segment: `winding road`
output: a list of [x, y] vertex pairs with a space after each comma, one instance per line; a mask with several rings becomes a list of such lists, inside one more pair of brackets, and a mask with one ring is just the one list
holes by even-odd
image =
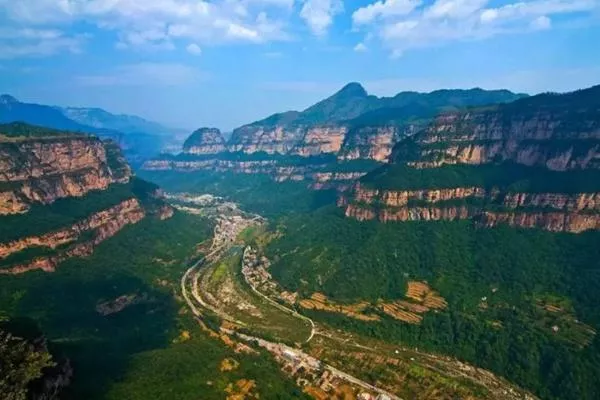
[[[212, 262], [216, 255], [225, 251], [228, 247], [224, 244], [215, 248], [203, 258], [199, 260], [186, 270], [181, 279], [180, 284], [182, 294], [188, 306], [196, 318], [200, 319], [203, 316], [194, 303], [194, 300], [204, 308], [220, 316], [223, 313], [206, 303], [199, 294], [197, 270], [207, 262]], [[312, 359], [333, 375], [343, 380], [379, 394], [388, 396], [391, 400], [402, 400], [400, 397], [372, 385], [319, 360], [305, 353], [298, 349], [292, 348], [281, 343], [274, 343], [261, 338], [235, 332], [237, 336], [247, 341], [254, 342], [267, 349], [282, 348], [301, 354], [305, 359]], [[315, 333], [316, 329], [314, 322], [309, 318], [302, 315], [274, 301], [258, 291], [251, 285], [249, 285], [255, 293], [266, 300], [271, 304], [281, 310], [307, 321], [311, 324], [311, 333], [306, 343], [312, 339]], [[191, 297], [188, 291], [188, 281], [192, 279], [191, 285], [192, 290]], [[221, 328], [226, 333], [233, 334], [233, 331]], [[239, 321], [233, 321], [234, 323], [245, 325]], [[232, 241], [225, 241], [231, 245]]]

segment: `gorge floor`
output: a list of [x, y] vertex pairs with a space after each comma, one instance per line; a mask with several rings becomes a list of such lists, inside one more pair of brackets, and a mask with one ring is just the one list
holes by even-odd
[[[316, 398], [327, 398], [341, 391], [350, 392], [355, 397], [361, 393], [384, 394], [395, 399], [409, 398], [420, 399], [468, 398], [479, 399], [533, 399], [534, 397], [487, 371], [473, 367], [451, 358], [422, 352], [415, 348], [407, 348], [397, 343], [387, 343], [334, 329], [323, 322], [310, 319], [285, 306], [277, 307], [279, 300], [259, 291], [241, 275], [242, 250], [254, 236], [247, 231], [257, 232], [255, 221], [263, 221], [259, 216], [236, 211], [231, 216], [231, 207], [226, 214], [218, 213], [219, 205], [209, 204], [217, 221], [212, 244], [206, 257], [188, 269], [181, 280], [182, 295], [203, 328], [241, 352], [256, 351], [256, 346], [267, 350], [282, 367], [283, 371], [310, 395]], [[195, 205], [174, 203], [176, 207], [195, 213], [206, 212], [206, 203], [199, 207], [197, 201]], [[183, 199], [174, 194], [171, 199]], [[216, 325], [214, 316], [221, 320]]]

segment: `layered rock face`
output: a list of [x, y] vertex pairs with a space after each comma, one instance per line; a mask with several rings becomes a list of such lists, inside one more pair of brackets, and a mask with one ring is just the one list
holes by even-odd
[[[132, 173], [124, 160], [117, 154], [108, 154], [104, 144], [96, 138], [74, 136], [70, 137], [26, 138], [0, 137], [0, 215], [12, 214], [25, 212], [33, 203], [49, 204], [60, 198], [71, 197], [80, 197], [93, 190], [105, 190], [111, 183], [127, 183]], [[110, 152], [116, 152], [112, 148]]]
[[[345, 215], [360, 220], [379, 220], [383, 222], [398, 221], [423, 221], [458, 220], [474, 218], [487, 228], [502, 223], [520, 227], [539, 228], [557, 232], [562, 231], [577, 233], [590, 229], [600, 229], [600, 193], [582, 193], [572, 194], [550, 193], [532, 193], [504, 192], [498, 188], [486, 189], [478, 187], [471, 187], [440, 189], [406, 190], [400, 191], [366, 189], [357, 184], [349, 194], [340, 195], [338, 205], [345, 208]], [[478, 203], [469, 204], [468, 199], [482, 200]], [[493, 206], [497, 211], [486, 210], [486, 206]], [[464, 204], [451, 204], [458, 199]]]
[[398, 128], [393, 126], [383, 126], [381, 127], [365, 127], [353, 129], [348, 136], [347, 140], [338, 156], [340, 160], [370, 159], [386, 163], [394, 145], [400, 137], [400, 132]]
[[299, 143], [292, 149], [291, 154], [303, 156], [312, 156], [331, 153], [336, 154], [340, 151], [348, 130], [346, 126], [324, 126], [320, 127], [314, 127], [307, 130], [301, 142]]
[[302, 139], [305, 132], [303, 128], [290, 128], [283, 126], [273, 126], [275, 127], [249, 125], [234, 130], [227, 149], [231, 152], [240, 152], [250, 154], [261, 152], [269, 154], [288, 154]]
[[0, 274], [17, 274], [39, 269], [49, 272], [54, 271], [58, 264], [69, 258], [90, 256], [98, 244], [115, 235], [128, 225], [137, 223], [150, 213], [161, 219], [171, 218], [173, 210], [160, 200], [160, 191], [153, 185], [135, 178], [116, 144], [80, 134], [54, 131], [22, 124], [0, 125], [0, 244]]
[[290, 128], [278, 126], [272, 128], [247, 126], [235, 131], [228, 147], [229, 151], [249, 154], [264, 152], [269, 154], [296, 155], [306, 157], [328, 154], [336, 155], [339, 160], [348, 160], [365, 159], [386, 162], [394, 145], [401, 135], [399, 128], [391, 126], [387, 127], [372, 126], [353, 128], [343, 124], [335, 125], [329, 125], [305, 126]]
[[[593, 97], [600, 97], [600, 86], [585, 90], [590, 95], [583, 104], [580, 99], [583, 91], [562, 95], [541, 95], [486, 109], [459, 112], [440, 116], [423, 132], [416, 136], [413, 144], [417, 153], [408, 163], [418, 168], [432, 168], [448, 164], [468, 164], [475, 165], [508, 161], [524, 165], [541, 167], [557, 171], [600, 168], [600, 101]], [[400, 146], [398, 157], [401, 161], [404, 155]]]
[[185, 142], [183, 146], [183, 152], [187, 154], [203, 155], [214, 154], [226, 151], [226, 143], [219, 129], [213, 128], [200, 128], [191, 135]]
[[341, 182], [351, 182], [365, 175], [366, 171], [341, 172], [337, 171], [328, 171], [329, 164], [314, 164], [298, 166], [294, 166], [282, 164], [276, 160], [237, 161], [214, 159], [190, 161], [158, 160], [149, 161], [144, 164], [144, 169], [150, 171], [163, 171], [174, 170], [183, 172], [198, 171], [223, 172], [230, 172], [248, 174], [264, 174], [268, 175], [277, 182], [294, 181], [307, 181], [312, 183], [312, 187], [316, 189], [328, 189], [334, 187], [330, 185], [323, 185], [324, 183]]
[[[91, 255], [95, 246], [114, 235], [127, 225], [136, 223], [145, 217], [145, 213], [137, 199], [132, 198], [106, 210], [95, 213], [89, 217], [73, 225], [57, 231], [47, 233], [43, 235], [27, 237], [7, 243], [0, 244], [0, 261], [12, 254], [31, 248], [47, 248], [54, 249], [72, 243], [72, 245], [52, 256], [36, 258], [28, 262], [0, 269], [0, 274], [17, 274], [37, 269], [41, 269], [47, 272], [52, 272], [60, 262], [72, 257], [79, 257]], [[89, 232], [94, 237], [89, 240], [79, 241], [82, 235]]]
[[482, 226], [491, 227], [501, 224], [519, 227], [544, 229], [549, 231], [578, 233], [591, 229], [600, 229], [600, 170], [600, 124], [600, 86], [563, 95], [546, 94], [524, 99], [508, 104], [442, 115], [426, 129], [413, 137], [399, 143], [394, 149], [390, 166], [374, 173], [375, 177], [366, 184], [357, 183], [338, 199], [338, 205], [345, 208], [345, 215], [361, 220], [400, 221], [416, 221], [472, 219]]
[[[350, 83], [331, 96], [301, 111], [290, 111], [271, 115], [265, 119], [241, 126], [233, 131], [230, 140], [226, 143], [216, 128], [203, 128], [193, 133], [184, 145], [182, 158], [164, 157], [146, 162], [142, 168], [146, 170], [199, 170], [218, 171], [225, 170], [227, 161], [233, 160], [229, 172], [260, 173], [269, 173], [277, 180], [312, 180], [308, 172], [299, 171], [292, 173], [269, 171], [270, 165], [242, 165], [244, 159], [271, 161], [276, 159], [279, 169], [294, 168], [299, 162], [285, 157], [301, 157], [310, 159], [299, 164], [319, 163], [326, 159], [332, 164], [358, 160], [367, 160], [375, 162], [355, 163], [351, 174], [362, 175], [371, 170], [379, 163], [387, 162], [394, 146], [400, 139], [413, 133], [436, 115], [439, 110], [509, 101], [526, 96], [507, 91], [461, 90], [442, 90], [429, 93], [402, 92], [393, 97], [379, 98], [370, 94], [358, 83]], [[311, 186], [317, 188], [330, 188], [332, 184], [316, 180]]]

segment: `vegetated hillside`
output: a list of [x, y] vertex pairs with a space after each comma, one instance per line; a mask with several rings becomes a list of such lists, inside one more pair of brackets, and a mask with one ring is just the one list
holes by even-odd
[[160, 218], [168, 218], [174, 211], [160, 199], [160, 192], [156, 186], [132, 176], [130, 168], [122, 156], [119, 148], [114, 143], [102, 141], [95, 137], [15, 123], [0, 126], [0, 228], [0, 274], [18, 274], [37, 269], [52, 271], [62, 262], [70, 258], [90, 255], [98, 244], [117, 233], [127, 225], [137, 223], [147, 215], [155, 215]]
[[94, 134], [106, 139], [111, 139], [121, 146], [128, 158], [137, 165], [141, 165], [144, 160], [159, 153], [166, 143], [165, 133], [170, 132], [156, 124], [137, 117], [124, 115], [114, 115], [100, 109], [90, 109], [72, 108], [66, 109], [45, 105], [20, 102], [15, 98], [9, 95], [1, 95], [0, 100], [0, 123], [4, 124], [16, 122], [23, 122], [28, 124], [66, 131], [83, 132], [90, 134]]
[[[73, 258], [65, 261], [52, 275], [39, 271], [13, 276], [0, 276], [0, 313], [16, 321], [26, 318], [33, 319], [47, 339], [55, 360], [67, 358], [73, 370], [72, 382], [61, 393], [61, 399], [146, 399], [150, 397], [163, 400], [182, 399], [223, 399], [229, 385], [235, 386], [240, 379], [254, 381], [256, 386], [252, 393], [258, 393], [261, 399], [305, 398], [296, 386], [281, 373], [278, 366], [265, 355], [238, 354], [218, 339], [209, 338], [200, 328], [177, 294], [181, 275], [198, 256], [195, 246], [210, 237], [212, 227], [205, 219], [177, 213], [167, 221], [148, 217], [136, 224], [127, 226], [117, 235], [99, 244], [93, 255], [85, 258]], [[240, 365], [232, 371], [221, 371], [221, 364], [226, 359], [236, 360]]]
[[598, 297], [600, 281], [600, 183], [599, 158], [600, 121], [598, 87], [562, 95], [544, 94], [507, 104], [442, 114], [420, 133], [395, 145], [392, 162], [371, 172], [338, 198], [339, 209], [325, 208], [311, 214], [287, 219], [277, 227], [280, 232], [267, 251], [273, 262], [271, 273], [287, 290], [299, 292], [302, 300], [321, 292], [337, 304], [367, 301], [369, 312], [380, 320], [364, 321], [339, 314], [314, 310], [303, 311], [342, 329], [454, 356], [493, 371], [547, 399], [595, 399], [600, 391], [598, 380], [600, 361]]
[[[361, 222], [345, 217], [336, 209], [326, 208], [312, 214], [287, 219], [278, 229], [282, 235], [270, 244], [267, 255], [274, 261], [270, 272], [285, 289], [299, 292], [304, 299], [319, 291], [338, 303], [353, 303], [363, 300], [371, 304], [370, 312], [380, 317], [379, 321], [364, 322], [344, 315], [307, 310], [310, 316], [343, 329], [397, 343], [453, 356], [493, 371], [547, 399], [595, 399], [600, 387], [596, 378], [600, 372], [600, 349], [596, 331], [600, 328], [600, 314], [597, 309], [600, 271], [600, 232], [590, 231], [578, 235], [519, 229], [502, 226], [491, 229], [479, 228], [470, 221], [414, 222], [383, 224], [373, 221]], [[448, 303], [445, 309], [415, 315], [414, 306], [406, 305], [408, 283], [424, 281]], [[415, 318], [409, 322], [396, 319], [378, 309], [381, 303], [402, 305], [404, 313]]]
[[269, 176], [262, 174], [243, 175], [230, 172], [191, 172], [183, 174], [176, 171], [140, 171], [140, 176], [145, 179], [157, 184], [167, 192], [210, 193], [214, 195], [221, 196], [243, 205], [244, 210], [260, 214], [266, 217], [276, 219], [286, 215], [307, 213], [323, 206], [335, 204], [336, 192], [333, 188], [316, 191], [309, 189], [304, 182], [287, 181], [283, 182], [275, 182]]
[[441, 115], [423, 131], [399, 143], [394, 149], [391, 164], [369, 173], [338, 203], [346, 209], [346, 215], [362, 220], [377, 219], [384, 221], [477, 219], [483, 225], [494, 226], [500, 223], [525, 227], [538, 227], [553, 231], [581, 232], [585, 230], [600, 228], [600, 197], [599, 193], [600, 169], [600, 85], [587, 89], [565, 94], [544, 94], [504, 104]]
[[[292, 111], [280, 114], [275, 114], [263, 120], [255, 122], [249, 125], [269, 126], [284, 125], [300, 125], [323, 124], [342, 121], [353, 121], [362, 116], [367, 116], [377, 110], [385, 110], [385, 114], [389, 115], [390, 119], [403, 120], [409, 120], [412, 116], [432, 116], [445, 109], [453, 109], [471, 106], [510, 102], [528, 96], [523, 94], [516, 94], [507, 90], [459, 89], [447, 89], [437, 90], [429, 93], [409, 92], [401, 92], [393, 97], [385, 97], [379, 98], [373, 95], [369, 95], [359, 83], [353, 82], [346, 85], [336, 93], [301, 112]], [[422, 110], [429, 110], [426, 115]]]

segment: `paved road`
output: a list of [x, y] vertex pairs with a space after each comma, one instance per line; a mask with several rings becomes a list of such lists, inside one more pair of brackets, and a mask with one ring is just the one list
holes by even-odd
[[[188, 292], [187, 283], [190, 278], [192, 279], [192, 297], [203, 307], [223, 317], [221, 312], [205, 302], [199, 294], [197, 270], [206, 263], [218, 259], [217, 255], [227, 250], [227, 246], [224, 244], [215, 248], [207, 255], [188, 268], [182, 277], [180, 283], [182, 294], [185, 300], [195, 317], [199, 318], [203, 315], [196, 307]], [[392, 400], [402, 400], [402, 399], [382, 389], [376, 387], [323, 362], [297, 349], [293, 349], [281, 343], [275, 343], [253, 336], [242, 334], [236, 332], [238, 336], [248, 341], [254, 341], [259, 343], [259, 345], [268, 349], [281, 348], [289, 349], [307, 359], [311, 359], [319, 363], [326, 369], [339, 378], [371, 391], [389, 396]], [[314, 335], [315, 329], [315, 323], [309, 318], [299, 314], [295, 311], [284, 306], [274, 301], [261, 293], [250, 285], [251, 288], [260, 296], [278, 308], [290, 313], [302, 319], [308, 320], [312, 327], [310, 335], [306, 342], [310, 341]], [[232, 334], [235, 332], [222, 328], [224, 332]], [[232, 321], [239, 324], [246, 325], [238, 321]]]
[[[305, 343], [309, 343], [314, 336], [316, 329], [314, 321], [308, 317], [300, 314], [296, 311], [285, 306], [277, 302], [265, 295], [259, 291], [244, 277], [246, 282], [255, 293], [275, 307], [300, 319], [307, 321], [311, 326], [311, 331], [309, 336]], [[244, 256], [249, 247], [249, 246], [244, 249]], [[246, 257], [242, 257], [242, 264], [244, 259]]]

